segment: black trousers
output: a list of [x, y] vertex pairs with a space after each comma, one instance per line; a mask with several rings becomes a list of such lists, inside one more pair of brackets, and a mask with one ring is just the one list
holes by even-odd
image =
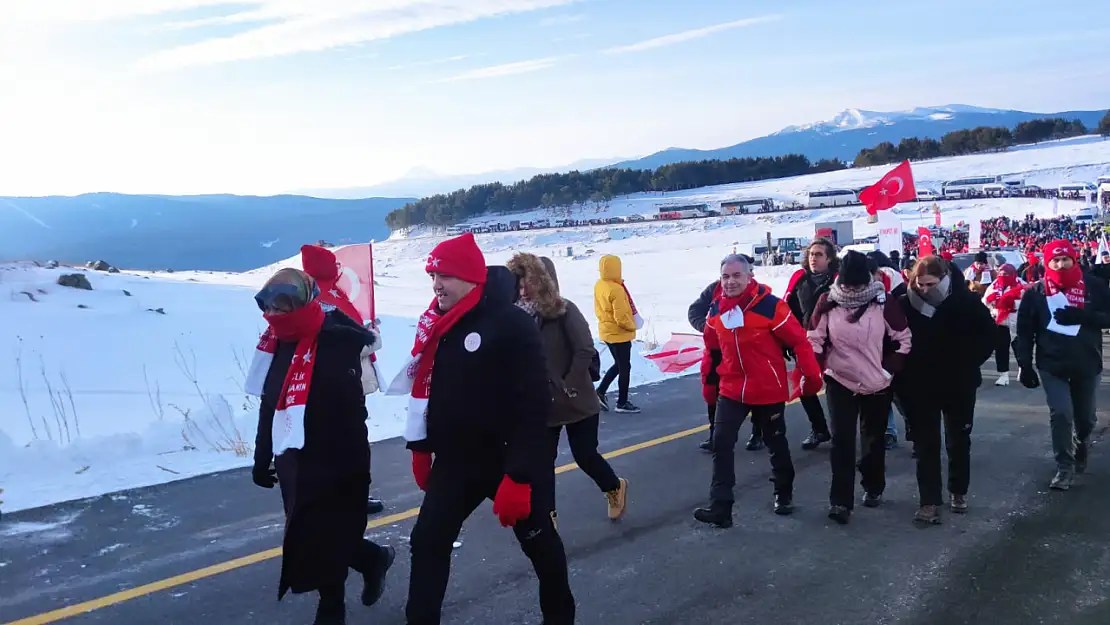
[[760, 426], [772, 467], [772, 477], [776, 494], [791, 496], [795, 474], [786, 437], [786, 427], [783, 403], [751, 406], [722, 396], [718, 399], [713, 438], [713, 472], [709, 499], [714, 503], [731, 505], [734, 501], [735, 473], [735, 447], [741, 427], [749, 414]]
[[998, 325], [995, 346], [995, 357], [997, 372], [1002, 373], [1009, 372], [1009, 366], [1011, 343], [1011, 333], [1009, 327], [1005, 325]]
[[[553, 466], [557, 459], [559, 443], [562, 431], [565, 427], [572, 456], [580, 469], [592, 479], [602, 492], [614, 491], [620, 486], [618, 478], [608, 461], [598, 452], [599, 415], [595, 415], [581, 421], [563, 426], [549, 427], [551, 457]], [[551, 474], [552, 484], [548, 489], [550, 496], [549, 506], [551, 510], [555, 509], [554, 473]]]
[[829, 433], [829, 429], [819, 395], [805, 396], [800, 398], [800, 402], [804, 410], [811, 425], [811, 429], [815, 432], [822, 433]]
[[[406, 615], [408, 625], [438, 625], [441, 621], [441, 610], [448, 583], [453, 543], [457, 538], [463, 523], [485, 499], [493, 499], [503, 478], [501, 463], [483, 462], [472, 459], [448, 459], [436, 457], [429, 477], [426, 494], [410, 538], [411, 558], [411, 572]], [[572, 625], [575, 618], [575, 601], [569, 585], [567, 562], [564, 546], [552, 522], [549, 503], [551, 499], [544, 484], [534, 484], [533, 488], [531, 517], [514, 525], [513, 531], [524, 553], [530, 560], [539, 580], [539, 600], [544, 622], [550, 625]]]
[[[713, 430], [717, 408], [717, 403], [707, 404], [708, 421], [710, 426], [710, 440], [713, 436]], [[758, 420], [752, 418], [751, 431], [751, 436], [757, 438], [762, 438], [762, 434]]]
[[598, 392], [605, 393], [615, 378], [618, 380], [618, 403], [623, 403], [627, 401], [630, 382], [631, 361], [631, 342], [624, 342], [620, 343], [606, 343], [615, 362], [605, 373], [598, 388]]
[[[831, 440], [830, 461], [832, 472], [829, 500], [831, 505], [845, 506], [851, 510], [854, 506], [854, 476], [857, 468], [861, 476], [861, 485], [866, 493], [881, 494], [885, 489], [885, 435], [893, 397], [892, 392], [889, 388], [877, 394], [857, 394], [826, 374], [825, 379], [831, 426]], [[856, 459], [856, 432], [858, 428], [860, 435], [860, 457], [858, 465]]]
[[976, 389], [948, 389], [925, 397], [902, 397], [908, 420], [914, 432], [914, 447], [917, 454], [917, 476], [920, 505], [942, 505], [941, 428], [942, 420], [944, 425], [943, 439], [948, 458], [948, 491], [953, 494], [967, 495], [970, 479], [970, 437], [973, 427]]

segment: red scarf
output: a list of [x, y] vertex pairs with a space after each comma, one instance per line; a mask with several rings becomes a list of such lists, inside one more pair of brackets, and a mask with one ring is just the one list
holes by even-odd
[[723, 314], [732, 309], [739, 307], [742, 312], [754, 299], [759, 284], [753, 277], [746, 288], [737, 297], [729, 297], [724, 294], [723, 289], [718, 300], [718, 308], [719, 314]]
[[432, 379], [435, 356], [440, 340], [461, 318], [478, 304], [484, 292], [484, 285], [478, 285], [445, 314], [440, 312], [434, 299], [418, 321], [415, 340], [411, 353], [413, 357], [393, 382], [387, 394], [395, 394], [394, 389], [404, 380], [411, 385], [410, 397], [404, 434], [405, 440], [410, 441], [424, 440], [427, 436], [426, 425], [426, 412]]
[[[322, 304], [326, 306], [331, 306], [336, 308], [361, 325], [366, 321], [352, 303], [347, 293], [334, 281], [318, 282], [320, 292], [319, 299]], [[370, 362], [376, 362], [376, 354], [370, 353]]]
[[1085, 286], [1081, 267], [1077, 263], [1067, 270], [1054, 270], [1050, 266], [1046, 266], [1044, 283], [1047, 296], [1052, 296], [1058, 293], [1063, 292], [1067, 298], [1069, 305], [1079, 308], [1083, 308], [1085, 304]]
[[629, 302], [630, 307], [632, 312], [634, 316], [638, 314], [638, 310], [628, 289], [625, 283], [622, 280], [621, 285], [624, 291]]
[[296, 348], [277, 401], [272, 427], [273, 455], [280, 455], [288, 449], [302, 449], [305, 443], [304, 424], [306, 406], [311, 384], [315, 361], [318, 336], [326, 315], [317, 299], [300, 309], [286, 314], [263, 314], [273, 335], [278, 341], [296, 342]]

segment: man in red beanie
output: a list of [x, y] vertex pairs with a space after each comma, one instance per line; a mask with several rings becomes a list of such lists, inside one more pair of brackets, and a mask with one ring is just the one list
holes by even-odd
[[1098, 280], [1084, 273], [1078, 262], [1078, 253], [1069, 241], [1060, 239], [1044, 246], [1045, 276], [1026, 291], [1019, 309], [1013, 348], [1019, 367], [1019, 381], [1028, 388], [1036, 388], [1043, 383], [1049, 409], [1053, 449], [1058, 470], [1049, 487], [1056, 490], [1069, 490], [1075, 475], [1086, 471], [1089, 437], [1096, 423], [1095, 398], [1102, 367], [1102, 330], [1110, 328], [1110, 290]]
[[493, 499], [493, 510], [503, 527], [512, 527], [524, 553], [531, 561], [540, 582], [540, 607], [546, 625], [572, 625], [576, 607], [570, 587], [564, 546], [554, 526], [549, 503], [554, 498], [545, 491], [553, 481], [546, 420], [552, 402], [540, 334], [530, 315], [513, 304], [518, 294], [516, 278], [506, 267], [488, 267], [471, 233], [439, 243], [425, 262], [435, 297], [417, 324], [413, 358], [390, 387], [412, 386], [404, 439], [412, 453], [413, 476], [425, 495], [411, 538], [411, 575], [406, 613], [408, 625], [438, 625], [448, 582], [452, 548], [463, 523], [485, 499]]
[[[325, 311], [336, 308], [361, 325], [366, 322], [350, 300], [348, 296], [337, 284], [340, 274], [339, 263], [334, 253], [324, 247], [306, 244], [301, 247], [302, 268], [316, 281], [320, 291], [319, 299]], [[378, 514], [384, 510], [384, 502], [374, 497], [369, 497], [367, 503], [367, 514]], [[374, 330], [370, 330], [378, 339], [378, 346], [374, 349], [380, 349], [380, 334]], [[371, 353], [371, 363], [376, 360], [375, 356]]]

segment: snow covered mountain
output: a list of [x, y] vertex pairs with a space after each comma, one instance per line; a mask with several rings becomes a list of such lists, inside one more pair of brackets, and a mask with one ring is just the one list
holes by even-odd
[[653, 169], [666, 164], [689, 161], [751, 157], [768, 157], [799, 153], [812, 159], [835, 158], [851, 162], [861, 150], [885, 141], [896, 143], [907, 137], [931, 138], [938, 139], [948, 132], [982, 126], [1002, 126], [1011, 128], [1021, 122], [1042, 118], [1079, 119], [1090, 128], [1095, 128], [1106, 110], [1042, 113], [986, 108], [957, 104], [915, 108], [907, 111], [883, 112], [849, 109], [828, 120], [803, 125], [789, 126], [775, 133], [722, 148], [707, 150], [670, 148], [642, 158], [618, 163], [612, 166], [639, 169]]

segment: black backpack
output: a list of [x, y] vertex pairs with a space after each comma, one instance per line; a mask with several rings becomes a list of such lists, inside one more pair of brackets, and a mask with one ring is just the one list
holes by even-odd
[[[592, 381], [596, 382], [601, 379], [600, 368], [601, 370], [600, 356], [596, 349], [592, 347], [593, 353], [593, 357], [588, 370]], [[558, 318], [558, 322], [569, 352], [572, 348], [565, 324], [566, 314]], [[569, 365], [568, 370], [564, 375], [569, 372]]]

